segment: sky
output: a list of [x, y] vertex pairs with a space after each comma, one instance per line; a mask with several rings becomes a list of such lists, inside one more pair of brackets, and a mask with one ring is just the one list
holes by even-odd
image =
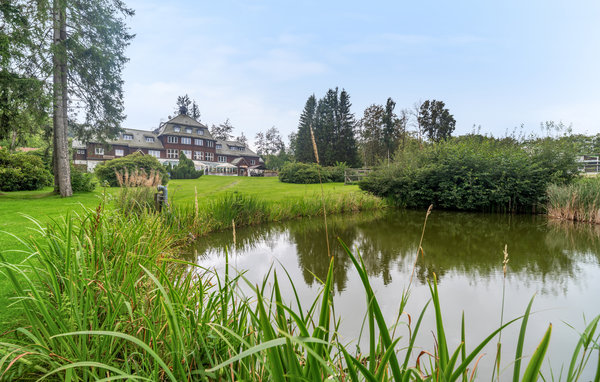
[[136, 36], [126, 52], [130, 59], [123, 73], [126, 121], [122, 127], [150, 130], [173, 114], [177, 96], [187, 94], [198, 103], [201, 113], [201, 122], [209, 126], [230, 119], [236, 136], [243, 132], [251, 143], [257, 133], [275, 126], [285, 137], [297, 129], [299, 117], [310, 94], [322, 97], [328, 89], [338, 87], [349, 92], [356, 119], [370, 104], [384, 104], [389, 96], [395, 100], [397, 111], [428, 99], [443, 100], [456, 120], [455, 135], [466, 134], [481, 125], [480, 132], [500, 136], [522, 126], [524, 132], [540, 133], [540, 123], [544, 121], [562, 122], [572, 126], [574, 132], [592, 134], [600, 132], [600, 1], [557, 0], [451, 1], [257, 1], [183, 1], [129, 0], [126, 4], [137, 12], [127, 23]]

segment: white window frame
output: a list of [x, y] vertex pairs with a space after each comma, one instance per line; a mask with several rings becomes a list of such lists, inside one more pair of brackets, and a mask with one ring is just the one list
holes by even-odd
[[197, 134], [200, 135], [204, 135], [204, 129], [200, 128], [197, 130]]
[[179, 157], [179, 150], [177, 149], [167, 149], [167, 158], [170, 159], [178, 159]]
[[187, 137], [181, 137], [181, 144], [191, 145], [192, 141], [191, 138]]
[[219, 155], [218, 158], [218, 162], [225, 163], [227, 162], [227, 157], [223, 155]]
[[209, 147], [214, 147], [214, 141], [207, 140], [206, 142], [206, 146]]
[[133, 140], [133, 135], [131, 134], [123, 134], [123, 140]]
[[214, 153], [210, 152], [207, 152], [205, 153], [206, 161], [214, 161]]
[[188, 128], [190, 127], [186, 128], [185, 127], [185, 132], [188, 134], [192, 134], [192, 130], [193, 132], [192, 128]]
[[124, 150], [122, 149], [115, 149], [115, 156], [124, 156]]
[[159, 150], [148, 150], [148, 155], [158, 158], [162, 157], [161, 156], [161, 151]]
[[154, 138], [155, 137], [145, 137], [145, 141], [148, 142], [153, 143], [155, 141]]
[[177, 136], [167, 136], [167, 143], [178, 143], [179, 141]]
[[250, 161], [251, 165], [255, 165], [256, 163], [257, 162], [253, 159], [251, 160]]
[[204, 144], [204, 143], [203, 139], [201, 139], [195, 138], [194, 141], [194, 145], [199, 146], [203, 146]]
[[104, 148], [102, 147], [95, 147], [95, 154], [98, 155], [104, 155]]
[[216, 144], [216, 149], [222, 149], [222, 144]]
[[188, 159], [192, 159], [192, 150], [181, 150], [181, 151], [187, 158]]
[[180, 127], [178, 126], [174, 126], [173, 129], [174, 132], [180, 132]]
[[85, 155], [85, 149], [77, 149], [77, 154], [81, 155]]
[[194, 160], [204, 160], [204, 152], [200, 151], [194, 151]]

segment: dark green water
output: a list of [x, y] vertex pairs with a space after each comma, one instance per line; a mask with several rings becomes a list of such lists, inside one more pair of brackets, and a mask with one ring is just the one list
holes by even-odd
[[[464, 310], [467, 332], [467, 350], [472, 349], [500, 324], [503, 290], [505, 286], [504, 322], [521, 315], [532, 296], [536, 295], [525, 346], [527, 355], [532, 354], [550, 322], [554, 326], [546, 370], [559, 374], [561, 363], [567, 367], [577, 339], [576, 333], [566, 323], [580, 330], [584, 329], [584, 316], [588, 321], [600, 312], [600, 226], [579, 225], [549, 221], [543, 216], [488, 215], [434, 211], [428, 220], [423, 241], [424, 255], [418, 257], [410, 299], [406, 311], [414, 320], [430, 297], [426, 282], [437, 275], [449, 343], [455, 348], [460, 342], [460, 320]], [[390, 325], [396, 320], [401, 293], [408, 285], [421, 235], [425, 213], [413, 211], [392, 211], [328, 217], [331, 253], [335, 258], [335, 311], [341, 322], [340, 331], [344, 341], [361, 346], [359, 336], [366, 306], [364, 294], [358, 275], [337, 241], [341, 238], [352, 250], [360, 252], [366, 265], [373, 287]], [[296, 221], [237, 229], [235, 248], [231, 232], [216, 233], [199, 240], [195, 247], [194, 261], [223, 270], [225, 249], [229, 247], [230, 263], [253, 282], [259, 283], [271, 267], [278, 269], [284, 267], [290, 275], [306, 310], [320, 289], [318, 280], [326, 277], [329, 261], [322, 219], [306, 219]], [[519, 323], [503, 333], [503, 366], [508, 366], [502, 375], [501, 380], [510, 380]], [[433, 350], [434, 312], [430, 308], [417, 342], [424, 350]], [[495, 341], [481, 361], [478, 374], [482, 379], [490, 379], [496, 345]], [[506, 244], [509, 252], [508, 273], [504, 280], [502, 269], [503, 250]], [[293, 298], [290, 286], [284, 289], [290, 304]], [[595, 355], [588, 368], [592, 372], [598, 359]], [[404, 324], [398, 330], [399, 335], [407, 335]], [[409, 315], [403, 314], [401, 322], [407, 323]]]

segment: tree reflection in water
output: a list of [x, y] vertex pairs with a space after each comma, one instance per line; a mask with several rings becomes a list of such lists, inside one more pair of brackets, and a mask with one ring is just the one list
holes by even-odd
[[[424, 254], [417, 262], [416, 277], [423, 284], [435, 273], [442, 284], [446, 274], [459, 274], [476, 282], [501, 273], [503, 248], [507, 243], [510, 260], [508, 278], [517, 278], [524, 283], [542, 282], [546, 293], [563, 293], [569, 280], [577, 278], [582, 263], [598, 264], [600, 259], [600, 227], [580, 224], [549, 221], [545, 216], [480, 214], [434, 211], [428, 221], [423, 244]], [[380, 277], [386, 286], [395, 277], [404, 277], [410, 272], [421, 234], [425, 211], [394, 211], [328, 216], [331, 252], [335, 259], [335, 286], [338, 292], [346, 288], [351, 263], [337, 242], [338, 237], [352, 249], [361, 253], [370, 277]], [[277, 243], [284, 241], [293, 244], [296, 251], [298, 264], [306, 284], [313, 285], [316, 276], [323, 280], [327, 274], [329, 262], [322, 219], [304, 219], [295, 221], [237, 229], [235, 254], [242, 257], [259, 243], [274, 248]], [[233, 244], [231, 232], [221, 232], [202, 238], [192, 248], [200, 254], [215, 254], [222, 256]]]

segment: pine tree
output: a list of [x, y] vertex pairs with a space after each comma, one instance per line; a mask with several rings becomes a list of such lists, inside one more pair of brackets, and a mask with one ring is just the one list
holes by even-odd
[[336, 150], [335, 161], [339, 162], [343, 162], [352, 167], [358, 167], [360, 163], [355, 135], [355, 130], [356, 122], [354, 114], [350, 110], [351, 106], [349, 94], [344, 90], [341, 91], [339, 99], [338, 120], [339, 123], [337, 143], [335, 147]]
[[296, 160], [300, 162], [315, 162], [315, 158], [311, 138], [310, 129], [313, 125], [315, 121], [316, 105], [317, 104], [315, 95], [313, 93], [307, 100], [303, 111], [301, 115], [295, 142], [294, 151]]

